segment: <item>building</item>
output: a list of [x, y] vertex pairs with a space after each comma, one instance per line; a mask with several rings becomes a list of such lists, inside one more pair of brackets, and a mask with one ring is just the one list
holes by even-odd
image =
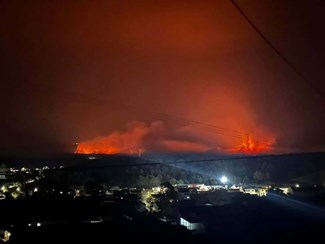
[[196, 233], [200, 233], [204, 232], [204, 225], [202, 222], [196, 215], [192, 214], [188, 214], [183, 213], [180, 217], [180, 225], [181, 225], [187, 228], [187, 229], [192, 231]]
[[292, 195], [293, 193], [293, 187], [289, 186], [282, 186], [278, 188], [283, 194], [288, 195]]
[[0, 164], [0, 180], [7, 180], [8, 178], [9, 172], [10, 174], [10, 169], [6, 166], [4, 164]]
[[267, 189], [262, 187], [245, 187], [243, 190], [244, 193], [247, 194], [256, 195], [262, 197], [262, 196], [266, 196], [267, 194]]

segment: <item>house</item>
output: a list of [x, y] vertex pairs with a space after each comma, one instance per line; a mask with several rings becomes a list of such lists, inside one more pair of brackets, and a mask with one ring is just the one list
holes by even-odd
[[180, 225], [181, 225], [185, 227], [189, 230], [193, 231], [195, 233], [202, 233], [204, 230], [204, 225], [200, 219], [198, 218], [196, 214], [190, 213], [191, 214], [185, 213], [181, 213], [180, 220]]
[[283, 194], [288, 195], [292, 195], [293, 193], [293, 187], [289, 186], [282, 186], [278, 188], [281, 192], [282, 191]]
[[8, 179], [8, 177], [10, 173], [10, 169], [5, 166], [4, 164], [0, 164], [0, 180], [4, 180]]
[[266, 196], [267, 194], [267, 189], [262, 187], [245, 187], [243, 190], [244, 193], [247, 194], [256, 195], [262, 197], [262, 196]]

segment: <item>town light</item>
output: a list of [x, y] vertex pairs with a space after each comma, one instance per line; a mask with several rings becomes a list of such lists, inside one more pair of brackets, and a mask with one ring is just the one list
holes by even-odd
[[301, 186], [298, 184], [296, 184], [295, 187], [298, 188]]
[[40, 227], [41, 225], [41, 223], [37, 223], [37, 227]]
[[220, 180], [222, 184], [226, 184], [228, 182], [228, 178], [226, 176], [222, 176], [220, 179]]

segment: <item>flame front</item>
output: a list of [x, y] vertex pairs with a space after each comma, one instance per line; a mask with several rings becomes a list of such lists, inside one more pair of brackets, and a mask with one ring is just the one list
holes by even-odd
[[121, 149], [116, 147], [114, 147], [107, 145], [100, 145], [96, 143], [79, 143], [77, 147], [75, 152], [77, 153], [84, 154], [114, 154], [123, 153]]
[[122, 154], [141, 155], [144, 153], [144, 149], [142, 148], [123, 149], [123, 148], [114, 147], [107, 145], [98, 146], [98, 144], [94, 143], [79, 143], [75, 151], [75, 153], [84, 154]]
[[243, 136], [242, 137], [242, 144], [231, 149], [230, 151], [234, 153], [238, 152], [240, 153], [255, 154], [269, 152], [273, 149], [273, 146], [275, 142], [276, 141], [272, 138], [264, 139], [266, 138], [260, 139], [258, 137], [254, 137], [251, 135], [245, 135]]

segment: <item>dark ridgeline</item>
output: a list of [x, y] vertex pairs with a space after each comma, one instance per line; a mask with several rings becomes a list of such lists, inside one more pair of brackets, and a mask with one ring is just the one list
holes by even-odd
[[[310, 180], [310, 184], [323, 184], [322, 177], [312, 177], [317, 172], [325, 172], [325, 153], [305, 153], [303, 154], [265, 155], [254, 156], [203, 154], [173, 154], [161, 157], [160, 155], [146, 155], [139, 157], [124, 155], [75, 155], [75, 158], [70, 156], [66, 159], [57, 160], [57, 164], [67, 165], [68, 167], [53, 172], [54, 175], [59, 174], [75, 175], [91, 177], [107, 185], [117, 185], [127, 187], [137, 186], [144, 187], [150, 187], [168, 181], [174, 184], [202, 183], [212, 185], [218, 183], [218, 178], [223, 174], [227, 174], [232, 183], [285, 183], [292, 182], [296, 179], [309, 175]], [[89, 161], [89, 157], [96, 158]]]

